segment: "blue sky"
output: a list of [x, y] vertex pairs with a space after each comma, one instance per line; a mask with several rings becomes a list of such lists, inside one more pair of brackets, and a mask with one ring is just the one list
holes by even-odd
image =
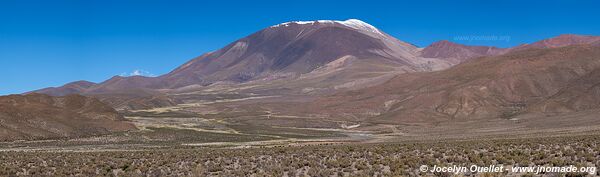
[[[325, 19], [342, 20], [353, 18], [360, 19], [373, 25], [399, 39], [420, 46], [425, 46], [433, 42], [444, 39], [471, 45], [488, 45], [507, 47], [551, 37], [566, 33], [600, 35], [600, 3], [593, 1], [499, 1], [495, 2], [475, 0], [471, 1], [318, 1], [311, 0], [293, 1], [219, 1], [138, 0], [41, 0], [37, 1], [21, 0], [1, 0], [0, 8], [0, 95], [19, 93], [51, 86], [58, 86], [72, 81], [81, 80], [100, 82], [115, 75], [132, 74], [136, 69], [141, 73], [156, 75], [164, 74], [194, 57], [220, 48], [231, 42], [268, 26], [288, 21]], [[477, 38], [495, 36], [504, 40], [459, 40], [464, 36]]]

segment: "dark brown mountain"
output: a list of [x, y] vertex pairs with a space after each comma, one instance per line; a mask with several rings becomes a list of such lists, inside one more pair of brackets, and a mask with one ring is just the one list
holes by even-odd
[[422, 50], [421, 55], [422, 57], [431, 58], [440, 58], [450, 60], [456, 63], [460, 63], [464, 61], [469, 59], [474, 58], [485, 56], [491, 56], [503, 54], [510, 50], [501, 48], [485, 46], [469, 46], [455, 43], [445, 40], [434, 43], [427, 47]]
[[474, 59], [446, 70], [427, 73], [416, 73], [399, 75], [385, 83], [374, 87], [338, 94], [318, 100], [308, 109], [321, 110], [333, 118], [343, 118], [352, 115], [369, 121], [391, 123], [401, 123], [432, 122], [452, 120], [463, 120], [489, 118], [508, 118], [520, 114], [547, 112], [568, 112], [600, 108], [598, 84], [600, 84], [600, 48], [596, 46], [584, 45], [576, 45], [566, 47], [547, 49], [531, 49], [513, 52], [503, 55]]
[[111, 107], [94, 98], [77, 95], [70, 95], [59, 97], [54, 97], [42, 94], [34, 94], [1, 96], [0, 99], [0, 141], [45, 139], [56, 138], [71, 138], [106, 134], [111, 132], [131, 130], [136, 129], [135, 126], [128, 122]]

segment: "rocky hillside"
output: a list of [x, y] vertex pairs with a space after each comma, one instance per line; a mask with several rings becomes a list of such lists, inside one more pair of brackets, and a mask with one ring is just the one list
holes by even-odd
[[111, 107], [94, 98], [77, 95], [72, 95], [57, 97], [33, 93], [35, 94], [0, 96], [0, 141], [45, 139], [56, 138], [70, 138], [106, 134], [113, 132], [137, 129], [133, 125], [128, 122]]
[[337, 94], [317, 101], [312, 109], [321, 109], [332, 117], [347, 117], [351, 115], [378, 122], [396, 123], [419, 122], [434, 122], [448, 120], [461, 120], [491, 118], [509, 118], [519, 114], [551, 112], [567, 112], [600, 108], [598, 85], [600, 84], [600, 47], [588, 45], [575, 45], [566, 47], [550, 49], [529, 49], [498, 56], [480, 58], [466, 62], [449, 69], [437, 72], [408, 74], [400, 75], [383, 84], [365, 89]]

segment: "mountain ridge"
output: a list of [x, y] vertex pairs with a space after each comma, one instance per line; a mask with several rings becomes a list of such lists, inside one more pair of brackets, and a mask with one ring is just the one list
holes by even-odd
[[[168, 73], [157, 77], [145, 77], [141, 76], [125, 77], [117, 76], [79, 92], [84, 94], [93, 93], [105, 93], [125, 89], [171, 89], [194, 85], [209, 85], [219, 81], [243, 82], [280, 75], [299, 75], [308, 73], [333, 61], [346, 56], [353, 56], [357, 59], [367, 59], [380, 65], [394, 65], [404, 71], [410, 72], [436, 70], [450, 67], [445, 61], [434, 59], [423, 59], [418, 57], [418, 47], [399, 40], [360, 20], [352, 19], [343, 21], [288, 22], [266, 28], [229, 44], [222, 49], [204, 54], [189, 61]], [[44, 89], [35, 92], [52, 94], [52, 90]]]
[[355, 114], [368, 120], [387, 123], [398, 122], [412, 123], [423, 122], [433, 122], [453, 120], [464, 120], [488, 118], [510, 118], [521, 114], [536, 113], [550, 113], [554, 110], [561, 112], [570, 112], [600, 108], [600, 104], [592, 98], [598, 98], [597, 85], [600, 81], [595, 77], [600, 70], [600, 48], [587, 44], [555, 48], [537, 49], [529, 49], [498, 56], [490, 56], [468, 61], [446, 70], [436, 72], [407, 74], [399, 75], [383, 84], [355, 91], [343, 92], [327, 97], [320, 98], [312, 108], [326, 108], [325, 112], [333, 111], [332, 116], [339, 115]]
[[[600, 37], [594, 36], [567, 34], [563, 34], [556, 37], [542, 40], [529, 44], [525, 44], [509, 48], [501, 48], [486, 46], [472, 46], [455, 43], [447, 40], [443, 40], [435, 42], [428, 46], [422, 49], [418, 55], [427, 58], [439, 58], [445, 60], [451, 60], [451, 63], [460, 63], [471, 58], [499, 55], [514, 51], [523, 50], [529, 48], [544, 48], [577, 44], [584, 44], [588, 43], [592, 45], [600, 45]], [[88, 81], [77, 81], [69, 83], [59, 87], [49, 87], [31, 92], [43, 93], [57, 96], [61, 96], [73, 93], [83, 93], [91, 87], [107, 82], [120, 82], [128, 80], [124, 82], [141, 82], [144, 88], [154, 88], [158, 89], [157, 85], [161, 83], [154, 78], [159, 78], [168, 77], [172, 75], [176, 75], [185, 70], [195, 63], [205, 59], [209, 56], [216, 52], [208, 52], [185, 63], [166, 74], [156, 77], [133, 76], [129, 77], [115, 76], [105, 81], [98, 84], [89, 84], [88, 86], [71, 88], [81, 82], [90, 82]], [[209, 85], [199, 79], [185, 82], [190, 83], [202, 85]], [[98, 88], [91, 90], [102, 91], [110, 91], [110, 89], [102, 89]], [[188, 86], [188, 84], [182, 84], [175, 80], [175, 85], [181, 86], [184, 85]], [[278, 25], [287, 24], [288, 26], [295, 22], [287, 22]], [[555, 41], [567, 41], [564, 45]], [[547, 43], [554, 43], [556, 44], [546, 46]], [[406, 43], [407, 45], [417, 47], [409, 43]], [[229, 46], [237, 44], [232, 42]], [[121, 88], [127, 88], [127, 86], [122, 86]]]
[[183, 101], [169, 96], [183, 90], [190, 91], [217, 88], [224, 86], [234, 90], [238, 84], [253, 85], [246, 88], [255, 88], [249, 93], [306, 94], [326, 95], [340, 91], [364, 88], [382, 83], [398, 74], [421, 72], [439, 71], [476, 58], [502, 55], [523, 50], [539, 48], [551, 48], [581, 44], [599, 45], [600, 37], [579, 35], [564, 35], [510, 48], [500, 48], [484, 46], [469, 46], [444, 40], [433, 43], [425, 48], [421, 48], [395, 38], [367, 23], [354, 19], [343, 21], [324, 20], [287, 22], [265, 28], [233, 42], [218, 50], [206, 53], [188, 61], [166, 74], [155, 77], [136, 76], [126, 77], [116, 76], [97, 84], [90, 84], [79, 86], [75, 83], [70, 83], [61, 87], [40, 89], [32, 92], [61, 96], [68, 94], [80, 94], [94, 96], [116, 107], [126, 109], [138, 109], [167, 106], [173, 106]]

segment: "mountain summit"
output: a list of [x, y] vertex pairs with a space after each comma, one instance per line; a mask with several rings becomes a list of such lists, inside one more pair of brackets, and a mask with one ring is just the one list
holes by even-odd
[[363, 31], [364, 32], [376, 34], [380, 35], [384, 34], [381, 32], [375, 27], [363, 21], [356, 19], [349, 19], [344, 21], [328, 20], [305, 21], [294, 21], [282, 23], [277, 25], [271, 26], [272, 28], [283, 27], [287, 27], [291, 25], [291, 24], [302, 25], [310, 25], [329, 24], [341, 24], [354, 29]]
[[530, 44], [506, 49], [482, 46], [468, 46], [445, 41], [437, 42], [425, 48], [421, 48], [397, 39], [368, 23], [355, 19], [350, 19], [344, 21], [326, 20], [286, 22], [268, 27], [233, 42], [218, 50], [204, 54], [191, 60], [168, 73], [157, 77], [134, 76], [128, 77], [116, 76], [98, 84], [83, 82], [71, 83], [62, 87], [43, 89], [34, 92], [58, 96], [69, 94], [91, 95], [117, 108], [132, 109], [171, 106], [190, 100], [194, 101], [195, 97], [183, 97], [184, 93], [200, 93], [204, 91], [227, 90], [234, 90], [235, 94], [263, 94], [270, 95], [301, 94], [321, 95], [342, 90], [355, 90], [381, 84], [400, 74], [442, 70], [474, 58], [490, 56], [498, 56], [527, 49], [552, 48], [580, 44], [588, 44], [597, 45], [600, 38], [593, 36], [564, 35]]
[[259, 78], [269, 77], [274, 74], [281, 75], [295, 75], [308, 73], [333, 61], [345, 56], [352, 56], [361, 59], [380, 59], [376, 62], [387, 62], [391, 64], [401, 65], [408, 70], [417, 71], [425, 70], [420, 66], [426, 62], [417, 59], [417, 47], [389, 36], [373, 26], [359, 20], [353, 19], [344, 21], [323, 20], [286, 22], [267, 28], [234, 42], [219, 50], [199, 57], [187, 63], [168, 74], [161, 77], [167, 81], [168, 87], [173, 88], [199, 83], [208, 84], [220, 81], [244, 82]]
[[[283, 23], [266, 28], [236, 41], [216, 51], [207, 53], [191, 60], [167, 74], [157, 77], [116, 77], [83, 90], [82, 93], [105, 93], [118, 91], [126, 89], [174, 89], [194, 85], [205, 86], [220, 82], [242, 83], [259, 79], [296, 78], [302, 75], [321, 76], [332, 78], [337, 72], [324, 71], [331, 67], [333, 61], [347, 64], [336, 67], [336, 71], [343, 70], [357, 70], [353, 73], [361, 73], [356, 69], [369, 68], [369, 72], [412, 72], [438, 70], [449, 66], [446, 61], [434, 59], [426, 59], [419, 57], [419, 49], [415, 46], [397, 39], [367, 23], [356, 19], [351, 19], [343, 21], [325, 20], [309, 21], [296, 21]], [[332, 80], [333, 84], [343, 84], [346, 80]], [[366, 76], [347, 78], [347, 80], [352, 80], [365, 78]], [[49, 89], [43, 89], [42, 93], [56, 93]], [[318, 69], [319, 73], [308, 74]], [[330, 75], [323, 76], [323, 72]]]

